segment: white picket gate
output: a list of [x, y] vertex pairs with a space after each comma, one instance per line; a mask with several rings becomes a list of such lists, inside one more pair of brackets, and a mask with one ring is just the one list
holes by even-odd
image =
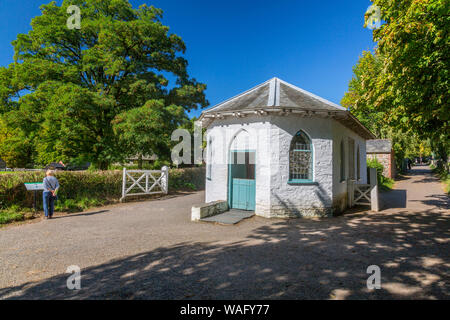
[[369, 168], [369, 176], [370, 184], [358, 184], [352, 180], [348, 181], [348, 197], [349, 207], [353, 207], [356, 205], [366, 205], [371, 206], [371, 210], [377, 212], [380, 210], [379, 199], [379, 194], [377, 177], [377, 173], [375, 168]]
[[128, 170], [124, 167], [123, 172], [122, 197], [120, 200], [122, 203], [126, 197], [133, 196], [137, 196], [159, 194], [168, 194], [169, 171], [168, 167], [164, 166], [161, 170]]

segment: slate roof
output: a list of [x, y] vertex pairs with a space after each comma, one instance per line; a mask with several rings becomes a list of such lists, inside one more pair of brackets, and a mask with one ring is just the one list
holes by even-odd
[[[242, 113], [251, 113], [255, 114], [260, 111], [279, 111], [306, 112], [310, 114], [321, 113], [333, 117], [347, 127], [356, 132], [366, 139], [373, 139], [376, 137], [365, 127], [348, 111], [345, 108], [277, 78], [273, 78], [255, 87], [202, 112], [199, 120], [205, 120], [217, 116], [227, 116], [231, 114]], [[212, 121], [207, 121], [205, 123], [207, 127]]]
[[346, 109], [342, 107], [277, 78], [273, 78], [251, 89], [223, 102], [202, 113], [205, 114], [215, 112], [223, 112], [238, 111], [253, 110], [270, 107], [280, 107], [301, 109], [310, 110], [339, 111], [345, 111]]
[[386, 139], [379, 139], [375, 140], [367, 140], [366, 143], [366, 152], [369, 153], [391, 153], [392, 147], [392, 143], [390, 140]]

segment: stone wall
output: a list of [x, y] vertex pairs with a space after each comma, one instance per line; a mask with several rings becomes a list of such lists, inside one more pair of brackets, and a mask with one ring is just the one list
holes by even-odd
[[[328, 216], [341, 212], [347, 208], [347, 182], [340, 182], [339, 167], [339, 148], [341, 139], [352, 138], [355, 142], [355, 169], [358, 145], [360, 150], [361, 178], [358, 183], [367, 183], [366, 156], [366, 145], [365, 140], [352, 131], [330, 118], [286, 116], [269, 116], [255, 117], [216, 119], [209, 127], [207, 133], [207, 142], [213, 141], [211, 149], [207, 148], [207, 155], [212, 157], [211, 173], [206, 182], [206, 203], [228, 199], [228, 159], [230, 149], [241, 150], [256, 150], [256, 203], [255, 214], [264, 217], [279, 217], [284, 218], [293, 217]], [[313, 144], [313, 182], [297, 184], [289, 183], [289, 151], [291, 140], [299, 130], [303, 130], [310, 138]], [[346, 160], [346, 171], [348, 176], [348, 154]]]
[[394, 157], [393, 152], [389, 153], [369, 153], [368, 152], [367, 157], [371, 159], [375, 158], [382, 164], [384, 168], [383, 173], [384, 176], [390, 178], [394, 178], [396, 173], [395, 172], [395, 161]]
[[[328, 216], [332, 215], [332, 138], [331, 125], [332, 119], [295, 117], [272, 116], [271, 143], [272, 146], [278, 146], [273, 148], [271, 163], [272, 168], [271, 177], [271, 205], [270, 210], [262, 213], [265, 216], [276, 217], [299, 217]], [[307, 134], [312, 141], [313, 149], [313, 183], [302, 183], [298, 184], [289, 182], [289, 154], [291, 142], [293, 138], [300, 129]]]
[[235, 118], [228, 118], [220, 120], [215, 120], [213, 124], [207, 129], [207, 142], [212, 141], [212, 150], [210, 151], [208, 145], [207, 156], [212, 156], [211, 175], [206, 180], [206, 192], [205, 198], [206, 203], [222, 200], [228, 201], [228, 173], [229, 153], [230, 149], [237, 150], [256, 150], [256, 208], [255, 213], [261, 212], [266, 208], [270, 208], [270, 174], [271, 170], [270, 161], [270, 144], [269, 140], [270, 130], [270, 117], [247, 117], [243, 119]]
[[[367, 171], [366, 148], [366, 140], [361, 137], [335, 120], [332, 124], [333, 132], [333, 214], [339, 214], [346, 210], [348, 206], [348, 185], [347, 181], [349, 177], [349, 138], [353, 139], [355, 143], [354, 153], [355, 161], [354, 160], [355, 166], [354, 165], [355, 172], [354, 176], [358, 178], [357, 167], [357, 160], [358, 150], [359, 148], [360, 166], [360, 179], [355, 182], [363, 185], [367, 183]], [[344, 155], [345, 160], [344, 164], [345, 172], [345, 179], [341, 182], [341, 141], [344, 141]]]

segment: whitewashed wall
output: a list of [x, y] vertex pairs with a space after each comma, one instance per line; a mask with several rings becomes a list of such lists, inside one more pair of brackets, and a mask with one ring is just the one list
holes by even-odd
[[207, 133], [207, 142], [211, 137], [213, 140], [213, 157], [211, 175], [211, 179], [206, 179], [206, 202], [222, 200], [227, 201], [228, 193], [228, 174], [229, 150], [256, 150], [256, 171], [255, 175], [256, 183], [256, 213], [260, 212], [262, 207], [266, 208], [270, 206], [270, 162], [267, 156], [270, 145], [270, 123], [268, 117], [247, 117], [238, 119], [234, 118], [229, 118], [221, 120], [216, 120], [209, 127]]
[[[331, 214], [332, 200], [332, 132], [330, 119], [274, 116], [272, 119], [272, 132], [271, 139], [273, 145], [279, 144], [279, 148], [273, 151], [272, 158], [271, 195], [271, 208], [264, 211], [262, 215], [272, 217], [276, 216], [280, 217], [303, 216], [322, 216]], [[289, 184], [289, 152], [292, 139], [299, 130], [303, 130], [308, 135], [312, 141], [313, 147], [313, 182], [304, 184]]]
[[[360, 149], [360, 168], [361, 179], [356, 183], [366, 184], [367, 182], [366, 144], [366, 140], [351, 130], [347, 128], [338, 122], [333, 120], [333, 166], [333, 199], [335, 211], [342, 211], [346, 209], [348, 200], [347, 187], [348, 189], [347, 182], [349, 175], [349, 163], [348, 159], [349, 155], [349, 148], [348, 137], [352, 138], [355, 142], [355, 154], [353, 155], [355, 158], [355, 170], [357, 170], [357, 162], [356, 158], [357, 154], [357, 145]], [[346, 180], [341, 182], [340, 172], [341, 162], [341, 156], [340, 145], [342, 140], [344, 140], [345, 160], [344, 167], [345, 165]], [[356, 172], [354, 177], [357, 177]]]
[[[361, 166], [361, 178], [360, 183], [366, 183], [367, 179], [365, 140], [333, 119], [317, 118], [305, 118], [293, 116], [268, 116], [264, 117], [229, 118], [214, 121], [209, 127], [207, 133], [207, 140], [213, 139], [211, 178], [206, 180], [206, 202], [221, 200], [228, 201], [228, 167], [230, 150], [256, 150], [256, 214], [265, 217], [322, 216], [341, 210], [340, 206], [346, 206], [347, 188], [347, 182], [340, 183], [340, 142], [344, 137], [346, 152], [346, 173], [348, 177], [348, 137], [355, 139], [355, 158], [358, 144], [360, 148]], [[299, 130], [303, 130], [312, 139], [314, 156], [313, 183], [307, 184], [289, 184], [289, 151], [291, 140]], [[207, 155], [212, 154], [207, 150]]]

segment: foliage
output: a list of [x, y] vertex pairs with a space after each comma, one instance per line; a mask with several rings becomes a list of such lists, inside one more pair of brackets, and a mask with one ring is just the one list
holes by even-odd
[[384, 176], [383, 174], [384, 168], [383, 164], [380, 163], [377, 158], [368, 158], [367, 163], [367, 167], [370, 168], [375, 168], [377, 171], [377, 179], [379, 186], [382, 191], [386, 191], [391, 190], [394, 184], [394, 180]]
[[450, 47], [448, 1], [439, 0], [414, 1], [410, 0], [372, 0], [380, 7], [384, 23], [381, 28], [374, 30], [373, 36], [378, 45], [375, 54], [364, 52], [354, 68], [354, 75], [349, 85], [349, 90], [342, 100], [342, 104], [351, 109], [361, 122], [379, 137], [392, 139], [397, 161], [401, 162], [406, 157], [434, 154], [445, 161], [450, 150], [449, 105], [449, 65]]
[[393, 179], [386, 177], [382, 176], [382, 179], [379, 185], [380, 185], [380, 190], [383, 191], [388, 191], [392, 190], [393, 186], [394, 186], [395, 182]]
[[377, 75], [381, 72], [383, 63], [382, 58], [368, 51], [364, 51], [357, 64], [353, 69], [353, 76], [349, 84], [349, 89], [341, 100], [341, 104], [348, 109], [373, 133], [380, 138], [387, 135], [386, 119], [386, 115], [385, 111], [375, 105], [378, 82]]
[[[94, 199], [103, 199], [106, 201], [113, 201], [121, 196], [122, 175], [122, 171], [96, 171], [92, 172], [86, 171], [84, 172], [57, 172], [57, 177], [61, 186], [58, 196], [60, 200], [85, 198]], [[22, 207], [31, 207], [33, 202], [33, 193], [27, 191], [23, 184], [27, 182], [41, 182], [45, 176], [45, 172], [41, 171], [35, 172], [7, 172], [0, 174], [0, 201], [9, 206], [16, 204]], [[42, 200], [40, 196], [37, 201], [41, 206]]]
[[[110, 166], [109, 166], [108, 170], [121, 170], [125, 167], [129, 170], [135, 170], [139, 169], [148, 170], [159, 170], [164, 166], [170, 167], [170, 161], [166, 161], [158, 159], [149, 163], [145, 162], [144, 161], [141, 167], [139, 164], [124, 164], [126, 165], [118, 164], [114, 164]], [[94, 169], [89, 169], [94, 171], [96, 170]]]
[[140, 158], [138, 168], [142, 169], [142, 159], [143, 155], [151, 155], [156, 154], [165, 160], [170, 160], [171, 133], [186, 121], [188, 121], [183, 108], [179, 106], [173, 105], [166, 107], [163, 100], [149, 100], [143, 107], [131, 109], [120, 114], [113, 120], [113, 129], [119, 138], [122, 149], [122, 154], [126, 154], [132, 149]]
[[375, 158], [368, 158], [367, 161], [367, 168], [375, 168], [377, 172], [377, 179], [379, 183], [381, 183], [383, 175], [384, 166]]
[[[71, 212], [77, 212], [82, 211], [88, 208], [118, 202], [121, 196], [122, 184], [122, 171], [117, 170], [113, 171], [94, 171], [72, 172], [57, 172], [57, 177], [61, 186], [58, 196], [59, 200], [55, 204], [56, 211]], [[33, 193], [27, 191], [23, 184], [26, 182], [41, 182], [46, 174], [42, 171], [26, 172], [0, 172], [0, 210], [11, 212], [15, 209], [19, 208], [18, 212], [24, 208], [31, 208], [33, 205]], [[173, 169], [169, 170], [169, 192], [176, 192], [182, 190], [200, 190], [205, 188], [205, 171], [204, 167], [193, 167], [195, 168]], [[38, 202], [38, 206], [42, 208], [42, 193], [39, 193]]]
[[21, 221], [25, 219], [25, 216], [24, 211], [18, 206], [16, 205], [6, 209], [0, 209], [0, 226], [4, 224], [7, 224], [12, 222]]
[[383, 58], [366, 50], [360, 58], [357, 65], [353, 69], [354, 74], [349, 84], [349, 89], [342, 99], [341, 104], [347, 108], [372, 132], [379, 138], [384, 139], [391, 139], [397, 168], [402, 168], [402, 163], [404, 158], [412, 158], [431, 154], [431, 148], [430, 139], [423, 139], [413, 129], [394, 125], [390, 120], [390, 112], [377, 104], [379, 94], [378, 90], [379, 86], [379, 75], [381, 74], [383, 66]]
[[449, 82], [450, 45], [449, 28], [450, 20], [448, 0], [428, 0], [424, 1], [402, 0], [374, 0], [373, 2], [380, 7], [383, 19], [386, 23], [379, 29], [374, 31], [374, 41], [378, 42], [378, 52], [383, 58], [383, 68], [378, 81], [378, 89], [377, 105], [382, 106], [389, 111], [389, 119], [394, 125], [413, 129], [422, 137], [439, 139], [442, 134], [447, 141], [450, 137], [448, 103], [450, 99]]
[[442, 182], [444, 186], [444, 189], [448, 196], [449, 194], [450, 196], [450, 172], [448, 171], [448, 167], [442, 165], [437, 167], [435, 166], [430, 166], [435, 174], [437, 174]]
[[[35, 17], [31, 23], [32, 29], [26, 34], [19, 34], [13, 44], [15, 51], [15, 62], [7, 68], [0, 68], [0, 157], [5, 158], [9, 166], [23, 167], [31, 163], [47, 164], [52, 161], [75, 162], [93, 162], [96, 168], [105, 169], [112, 163], [148, 150], [143, 144], [132, 143], [134, 137], [143, 138], [145, 130], [149, 130], [147, 140], [158, 137], [155, 148], [163, 158], [168, 156], [167, 147], [170, 143], [169, 134], [160, 135], [160, 131], [170, 129], [186, 119], [185, 111], [208, 105], [204, 95], [206, 86], [189, 77], [187, 70], [187, 62], [182, 56], [185, 51], [185, 44], [179, 36], [169, 33], [169, 28], [161, 23], [162, 10], [144, 5], [135, 10], [127, 0], [64, 0], [60, 7], [54, 2], [41, 6], [42, 15]], [[69, 16], [66, 11], [69, 5], [76, 5], [80, 7], [82, 15], [81, 29], [68, 30], [66, 23]], [[167, 148], [161, 148], [164, 140]]]
[[205, 187], [205, 177], [206, 175], [204, 167], [194, 167], [192, 168], [174, 169], [170, 170], [169, 177], [169, 191], [174, 191], [187, 189], [188, 190], [203, 190]]
[[[448, 25], [450, 21], [448, 1], [442, 0], [414, 1], [402, 1], [402, 5], [398, 5], [398, 1], [376, 0], [375, 3], [381, 7], [383, 18], [387, 23], [380, 29], [374, 32], [374, 40], [378, 41], [379, 47], [378, 52], [385, 57], [384, 66], [379, 90], [387, 91], [391, 97], [393, 105], [390, 109], [390, 118], [392, 123], [413, 128], [421, 137], [430, 138], [433, 149], [439, 151], [439, 156], [446, 161], [449, 150], [450, 130], [449, 125], [448, 102], [450, 97], [449, 82], [449, 71], [450, 41]], [[380, 95], [380, 106], [385, 102], [385, 96]]]

